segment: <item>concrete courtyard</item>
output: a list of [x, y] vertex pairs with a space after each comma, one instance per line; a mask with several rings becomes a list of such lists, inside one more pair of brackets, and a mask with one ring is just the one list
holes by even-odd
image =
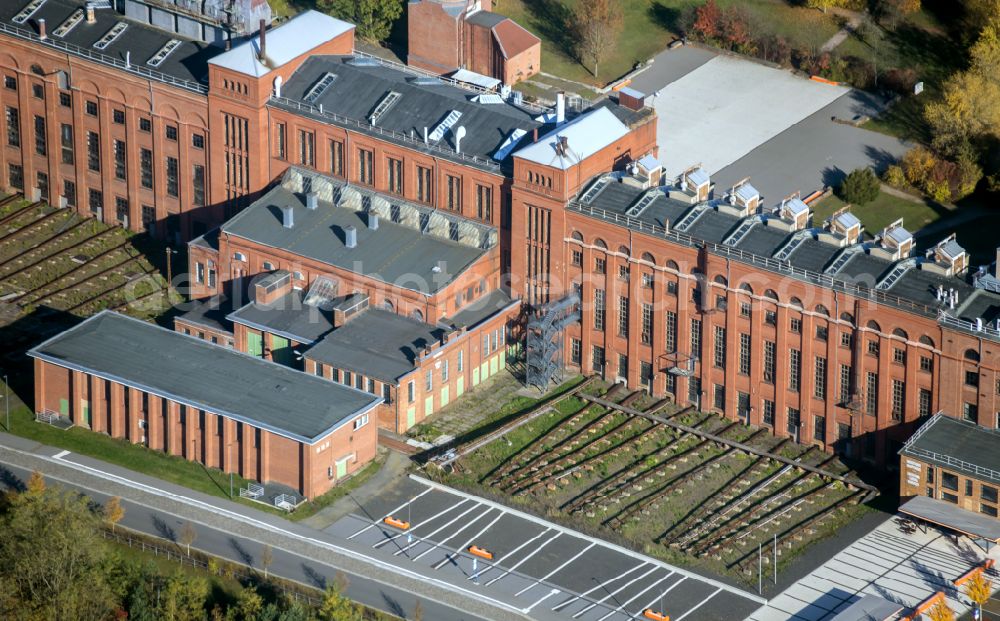
[[825, 185], [836, 185], [845, 173], [862, 166], [881, 168], [889, 161], [904, 154], [909, 145], [898, 139], [831, 120], [835, 118], [846, 121], [862, 116], [876, 114], [884, 103], [875, 96], [853, 89], [811, 81], [785, 70], [772, 68], [756, 62], [695, 47], [684, 47], [659, 53], [651, 67], [636, 78], [631, 86], [646, 94], [659, 115], [658, 135], [659, 157], [671, 178], [690, 166], [701, 163], [712, 176], [718, 195], [746, 176], [762, 194], [765, 206], [773, 205], [795, 190], [806, 194]]

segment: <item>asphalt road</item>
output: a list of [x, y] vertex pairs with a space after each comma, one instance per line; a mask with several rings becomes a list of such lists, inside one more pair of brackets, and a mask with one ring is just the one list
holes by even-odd
[[171, 502], [160, 503], [155, 495], [150, 502], [148, 484], [157, 481], [137, 475], [133, 485], [123, 486], [114, 467], [107, 464], [109, 479], [87, 469], [104, 463], [35, 444], [33, 454], [21, 452], [26, 441], [0, 433], [0, 445], [12, 440], [22, 445], [19, 452], [0, 446], [0, 486], [20, 485], [34, 469], [41, 471], [48, 481], [79, 491], [102, 503], [111, 495], [120, 496], [126, 513], [120, 524], [132, 530], [175, 542], [185, 523], [191, 523], [197, 533], [192, 548], [259, 569], [259, 557], [264, 544], [272, 545], [273, 560], [268, 573], [321, 589], [341, 572], [347, 579], [346, 595], [355, 601], [406, 618], [420, 599], [425, 619], [456, 621], [524, 619], [523, 615], [491, 606], [485, 597], [480, 598], [474, 591], [455, 589], [405, 570], [399, 571], [339, 545], [323, 533], [219, 499], [218, 505], [229, 504], [248, 514], [245, 519], [226, 519], [231, 508], [204, 506], [205, 511], [196, 511], [198, 499], [189, 497], [192, 507], [170, 508]]

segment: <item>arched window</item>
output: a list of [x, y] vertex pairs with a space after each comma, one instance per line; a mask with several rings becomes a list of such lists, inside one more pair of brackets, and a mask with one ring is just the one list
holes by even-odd
[[648, 252], [644, 252], [641, 256], [642, 260], [650, 263], [655, 264], [655, 259], [652, 254]]
[[572, 235], [571, 236], [574, 240], [582, 242], [584, 241], [584, 239], [581, 233], [577, 231], [573, 231]]
[[741, 289], [751, 295], [754, 293], [752, 287], [748, 283], [744, 283], [740, 285], [740, 289]]
[[713, 279], [716, 284], [719, 284], [723, 286], [727, 286], [728, 282], [727, 282], [726, 278], [721, 275], [718, 275]]
[[389, 311], [389, 312], [393, 312], [395, 311], [393, 302], [391, 300], [387, 299], [383, 301], [383, 309]]
[[980, 354], [976, 350], [972, 349], [967, 349], [964, 355], [965, 359], [974, 362], [980, 362]]
[[843, 312], [840, 316], [840, 320], [848, 322], [852, 324], [854, 323], [854, 316], [847, 312]]
[[595, 246], [602, 249], [607, 249], [607, 245], [602, 238], [597, 238], [594, 243]]
[[775, 301], [779, 301], [779, 298], [777, 292], [772, 289], [768, 289], [764, 292], [764, 296]]
[[803, 304], [801, 300], [797, 297], [793, 296], [790, 301], [791, 305], [795, 307], [800, 309], [803, 308]]
[[922, 344], [926, 345], [930, 347], [934, 347], [935, 345], [933, 340], [929, 336], [925, 335], [921, 335], [918, 340]]
[[677, 271], [679, 271], [679, 267], [677, 263], [675, 261], [671, 260], [667, 260], [665, 266], [670, 269]]
[[881, 331], [880, 325], [876, 322], [873, 320], [869, 320], [866, 325], [867, 325], [867, 328], [873, 330], [877, 331]]
[[411, 314], [412, 318], [418, 321], [423, 321], [423, 314], [421, 310], [417, 309], [415, 309]]
[[909, 340], [908, 339], [908, 335], [905, 330], [904, 330], [900, 328], [895, 328], [892, 332], [893, 335], [900, 338]]
[[824, 305], [820, 304], [815, 307], [815, 312], [828, 317], [830, 316], [829, 310]]
[[630, 250], [626, 247], [622, 245], [620, 246], [619, 247], [618, 252], [626, 256], [630, 256]]

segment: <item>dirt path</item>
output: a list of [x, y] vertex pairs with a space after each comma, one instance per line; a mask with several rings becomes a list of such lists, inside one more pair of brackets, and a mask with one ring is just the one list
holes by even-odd
[[860, 24], [860, 17], [856, 15], [852, 15], [848, 17], [848, 23], [836, 33], [820, 47], [820, 52], [830, 52], [837, 48], [849, 35], [855, 31]]

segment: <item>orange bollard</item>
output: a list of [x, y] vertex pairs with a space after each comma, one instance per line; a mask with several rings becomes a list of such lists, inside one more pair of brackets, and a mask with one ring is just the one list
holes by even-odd
[[393, 527], [403, 530], [408, 530], [410, 527], [410, 523], [406, 521], [400, 520], [391, 516], [384, 518], [384, 523]]
[[655, 612], [651, 609], [644, 610], [643, 615], [646, 619], [650, 619], [652, 621], [670, 621], [670, 616]]

